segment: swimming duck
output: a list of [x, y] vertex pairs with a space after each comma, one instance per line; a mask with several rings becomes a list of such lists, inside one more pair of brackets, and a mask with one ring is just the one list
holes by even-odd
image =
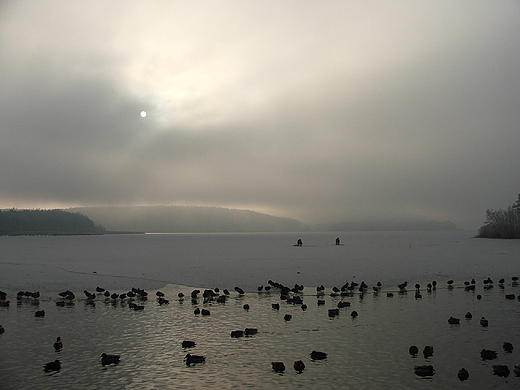
[[112, 355], [104, 353], [100, 356], [102, 365], [117, 364], [120, 362], [120, 355]]
[[0, 334], [1, 334], [5, 333], [5, 329], [1, 324], [0, 326]]
[[39, 310], [41, 311], [36, 311], [35, 313], [35, 317], [44, 317], [45, 315], [45, 310]]
[[472, 314], [469, 312], [468, 311], [465, 315], [466, 320], [467, 319], [471, 319], [472, 318]]
[[63, 345], [62, 341], [60, 337], [57, 337], [57, 338], [54, 344], [54, 348], [57, 352], [58, 351], [62, 350], [63, 346]]
[[305, 369], [305, 365], [303, 361], [299, 360], [297, 361], [295, 361], [293, 365], [294, 368], [297, 373], [301, 374], [304, 369]]
[[288, 314], [287, 313], [284, 317], [285, 322], [286, 321], [290, 321], [292, 319], [292, 315]]
[[435, 371], [432, 365], [418, 365], [420, 366], [415, 366], [414, 369], [415, 374], [421, 376], [433, 376]]
[[492, 366], [493, 372], [493, 374], [499, 376], [504, 377], [508, 377], [510, 373], [510, 371], [507, 365], [494, 365]]
[[413, 345], [409, 347], [409, 354], [413, 356], [414, 358], [418, 353], [419, 351], [417, 346]]
[[250, 309], [250, 305], [248, 304], [244, 304], [243, 307], [243, 309], [247, 311], [248, 310]]
[[351, 317], [356, 318], [358, 316], [358, 312], [354, 310], [351, 312]]
[[487, 327], [489, 325], [488, 320], [484, 317], [482, 317], [480, 321], [480, 325], [484, 327]]
[[434, 351], [433, 346], [425, 346], [423, 350], [423, 356], [426, 358], [433, 356]]
[[58, 371], [61, 369], [61, 363], [59, 360], [55, 360], [55, 361], [48, 363], [47, 362], [44, 366], [44, 370], [45, 372]]
[[244, 290], [239, 287], [234, 287], [235, 291], [239, 293], [241, 295], [243, 295], [245, 293]]
[[162, 297], [159, 297], [158, 300], [157, 299], [159, 305], [168, 304], [169, 304], [169, 300], [166, 299]]
[[492, 350], [482, 349], [481, 353], [480, 354], [482, 359], [485, 360], [491, 360], [497, 358], [497, 352]]
[[468, 379], [469, 377], [469, 373], [465, 368], [461, 368], [458, 372], [458, 374], [457, 375], [460, 381], [464, 381]]
[[327, 353], [313, 350], [310, 355], [312, 360], [322, 360], [327, 358]]
[[460, 324], [460, 319], [454, 317], [451, 317], [448, 319], [448, 323], [451, 324]]
[[277, 303], [275, 303], [271, 305], [272, 307], [272, 309], [278, 310], [280, 309], [280, 305]]
[[196, 346], [196, 343], [194, 341], [184, 340], [182, 343], [182, 347], [185, 348], [192, 348]]
[[283, 362], [272, 362], [272, 368], [275, 372], [282, 373], [285, 371], [285, 366]]
[[210, 315], [210, 311], [207, 309], [202, 309], [201, 311], [201, 315], [205, 316]]
[[509, 352], [510, 353], [512, 352], [514, 348], [512, 344], [509, 342], [504, 342], [503, 344], [503, 348], [505, 352]]
[[244, 334], [247, 335], [253, 335], [258, 333], [258, 329], [256, 328], [247, 328], [244, 330]]
[[240, 330], [236, 330], [231, 332], [231, 337], [236, 338], [243, 337], [244, 335], [244, 331]]
[[192, 364], [203, 363], [205, 362], [205, 356], [187, 354], [184, 359], [186, 363], [188, 366]]

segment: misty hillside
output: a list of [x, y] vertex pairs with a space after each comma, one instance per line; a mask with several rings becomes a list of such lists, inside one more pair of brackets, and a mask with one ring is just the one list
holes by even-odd
[[304, 231], [310, 230], [309, 226], [297, 220], [277, 217], [252, 211], [212, 207], [186, 206], [122, 206], [118, 207], [83, 207], [73, 208], [67, 210], [81, 213], [86, 215], [96, 223], [102, 225], [107, 231], [137, 231], [151, 233], [194, 233], [217, 232], [281, 232]]
[[444, 222], [429, 220], [390, 220], [386, 221], [383, 220], [379, 221], [354, 221], [336, 222], [325, 224], [321, 224], [315, 228], [319, 231], [396, 231], [419, 230], [448, 230], [457, 229], [457, 227], [452, 221], [442, 221]]

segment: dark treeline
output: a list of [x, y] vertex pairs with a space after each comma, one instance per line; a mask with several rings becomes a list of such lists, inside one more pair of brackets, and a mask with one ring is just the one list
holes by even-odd
[[486, 222], [479, 230], [477, 237], [482, 238], [492, 238], [515, 239], [520, 238], [520, 193], [516, 202], [511, 206], [504, 210], [500, 209], [496, 211], [491, 209], [486, 210]]
[[9, 209], [7, 210], [0, 210], [0, 235], [57, 234], [97, 234], [102, 233], [106, 230], [101, 226], [97, 225], [84, 214], [67, 212], [60, 210], [29, 210]]

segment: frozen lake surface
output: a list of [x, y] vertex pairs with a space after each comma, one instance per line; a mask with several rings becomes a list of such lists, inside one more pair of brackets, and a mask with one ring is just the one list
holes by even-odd
[[[0, 290], [8, 292], [9, 307], [0, 307], [0, 323], [6, 330], [0, 337], [0, 389], [153, 389], [198, 388], [371, 389], [378, 388], [429, 389], [468, 388], [520, 388], [520, 379], [513, 374], [513, 364], [520, 364], [520, 331], [517, 324], [520, 313], [519, 288], [510, 277], [519, 275], [520, 241], [473, 239], [474, 231], [440, 231], [436, 232], [386, 232], [270, 234], [193, 234], [27, 237], [0, 237]], [[112, 299], [100, 295], [91, 303], [81, 291], [93, 291], [98, 285], [120, 294], [135, 286], [149, 291], [149, 299], [137, 301], [145, 310], [130, 310], [130, 300]], [[295, 283], [306, 286], [300, 295], [308, 309], [280, 299], [279, 290], [257, 293], [257, 285], [267, 285], [268, 279], [293, 287]], [[225, 303], [193, 301], [188, 297], [193, 288], [227, 288], [232, 292]], [[332, 288], [352, 281], [368, 283], [367, 292], [355, 291], [347, 296], [331, 296]], [[121, 364], [102, 367], [98, 360], [102, 352], [121, 354]], [[409, 356], [408, 347], [434, 345], [433, 357]], [[55, 303], [61, 300], [56, 292], [72, 289], [77, 297], [63, 308]], [[188, 366], [182, 360], [187, 353], [205, 355], [206, 363]], [[414, 365], [434, 365], [435, 375], [423, 377], [414, 374]], [[258, 333], [250, 337], [230, 338], [230, 331], [257, 327]], [[506, 364], [512, 373], [507, 378], [493, 375], [492, 364]], [[43, 364], [57, 359], [63, 363], [61, 371], [44, 374]], [[15, 298], [18, 290], [41, 291], [41, 298]], [[496, 360], [481, 360], [480, 351], [484, 348], [498, 351]], [[309, 356], [312, 350], [327, 351], [327, 359], [313, 362]], [[272, 361], [284, 361], [286, 373], [275, 373], [270, 366]], [[337, 308], [339, 302], [348, 302], [351, 306], [340, 309], [339, 316], [329, 317], [329, 309]], [[307, 368], [299, 375], [292, 368], [294, 360], [302, 360]], [[52, 345], [58, 335], [65, 341], [63, 351], [55, 352]], [[160, 289], [171, 303], [159, 305], [154, 292]], [[464, 366], [471, 378], [461, 383], [456, 374]], [[180, 347], [183, 340], [194, 340], [197, 346], [187, 350]], [[504, 340], [519, 348], [510, 353], [502, 350]], [[466, 291], [463, 281], [476, 280], [475, 290]], [[426, 292], [426, 283], [437, 280], [437, 291]], [[398, 293], [397, 284], [408, 281], [407, 293]], [[208, 317], [194, 314], [195, 308], [210, 310]], [[325, 285], [325, 294], [317, 298], [315, 286]], [[460, 325], [449, 325], [447, 319], [451, 316], [460, 318]], [[421, 298], [415, 298], [414, 284], [421, 283]], [[483, 280], [491, 276], [494, 288], [486, 289]], [[383, 287], [378, 294], [371, 289], [379, 280]], [[36, 310], [46, 310], [45, 318], [35, 318]], [[480, 317], [489, 319], [489, 327], [480, 326]], [[240, 285], [246, 292], [243, 296], [232, 289]], [[446, 281], [453, 278], [455, 287], [448, 290]], [[468, 310], [474, 316], [469, 321], [463, 317]], [[177, 293], [183, 292], [188, 298], [179, 301]], [[515, 294], [515, 300], [506, 299], [505, 294]], [[272, 309], [272, 303], [280, 303], [280, 310]], [[304, 246], [293, 246], [300, 237]], [[333, 244], [337, 236], [344, 245]], [[497, 283], [500, 278], [506, 279], [502, 287]], [[293, 315], [290, 321], [283, 319], [286, 314]]]

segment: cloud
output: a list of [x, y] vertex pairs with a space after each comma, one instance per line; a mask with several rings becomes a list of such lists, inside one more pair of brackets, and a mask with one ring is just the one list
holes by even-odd
[[[519, 83], [520, 54], [516, 48], [519, 12], [514, 3], [365, 2], [361, 3], [237, 2], [124, 2], [47, 2], [25, 3], [4, 1], [0, 18], [0, 178], [0, 207], [45, 207], [124, 204], [165, 204], [210, 205], [254, 209], [314, 222], [351, 219], [403, 218], [448, 219], [473, 230], [482, 224], [486, 208], [503, 208], [515, 201], [519, 188]], [[139, 116], [141, 109], [148, 112], [146, 119]]]

